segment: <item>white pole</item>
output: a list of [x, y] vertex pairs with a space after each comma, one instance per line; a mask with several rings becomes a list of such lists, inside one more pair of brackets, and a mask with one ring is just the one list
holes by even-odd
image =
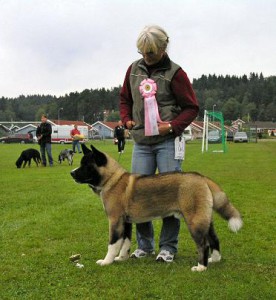
[[208, 135], [209, 121], [208, 111], [206, 111], [206, 129], [205, 127], [206, 133], [206, 153], [208, 150]]
[[205, 141], [206, 127], [205, 129], [206, 123], [206, 110], [204, 110], [204, 117], [203, 130], [202, 145], [202, 154], [204, 151], [204, 145]]

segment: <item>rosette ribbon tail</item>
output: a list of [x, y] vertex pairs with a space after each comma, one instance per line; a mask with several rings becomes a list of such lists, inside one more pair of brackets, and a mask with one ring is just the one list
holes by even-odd
[[157, 102], [155, 96], [157, 90], [157, 86], [153, 79], [148, 78], [148, 79], [143, 80], [140, 85], [139, 88], [141, 94], [144, 98], [144, 102], [145, 124], [145, 136], [150, 136], [159, 135], [158, 124], [159, 123], [167, 123], [162, 121], [159, 115], [158, 107]]
[[156, 99], [153, 95], [153, 97], [150, 97], [144, 98], [145, 114], [145, 136], [150, 136], [159, 135], [158, 124], [157, 122], [159, 118], [158, 106], [157, 105]]

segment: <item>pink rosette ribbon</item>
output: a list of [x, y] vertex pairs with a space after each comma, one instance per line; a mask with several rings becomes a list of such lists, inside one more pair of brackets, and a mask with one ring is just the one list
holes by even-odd
[[150, 136], [159, 135], [158, 124], [159, 123], [163, 123], [159, 115], [158, 107], [157, 102], [155, 96], [157, 90], [157, 86], [154, 80], [148, 78], [142, 81], [139, 87], [139, 90], [141, 94], [144, 98], [144, 102], [145, 124], [145, 136]]
[[144, 98], [151, 97], [155, 95], [157, 90], [157, 86], [154, 80], [148, 78], [144, 80], [140, 83], [139, 90], [141, 94]]

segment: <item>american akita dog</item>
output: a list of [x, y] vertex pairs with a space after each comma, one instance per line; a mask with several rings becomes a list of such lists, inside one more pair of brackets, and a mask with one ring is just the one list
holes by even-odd
[[[172, 215], [183, 217], [196, 244], [198, 252], [198, 265], [192, 267], [192, 271], [203, 271], [207, 269], [208, 262], [218, 262], [221, 258], [219, 241], [214, 229], [212, 218], [213, 209], [228, 221], [230, 229], [236, 233], [242, 226], [242, 220], [239, 212], [228, 200], [226, 195], [217, 184], [210, 179], [197, 173], [187, 172], [176, 172], [166, 173], [149, 176], [128, 173], [113, 158], [91, 146], [92, 151], [82, 144], [82, 148], [84, 155], [81, 160], [80, 167], [70, 172], [76, 183], [87, 184], [101, 197], [109, 222], [109, 240], [108, 251], [104, 259], [96, 261], [100, 266], [108, 265], [116, 261], [122, 261], [129, 258], [131, 239], [132, 223], [142, 223], [158, 218], [162, 218]], [[208, 259], [210, 249], [212, 254]]]

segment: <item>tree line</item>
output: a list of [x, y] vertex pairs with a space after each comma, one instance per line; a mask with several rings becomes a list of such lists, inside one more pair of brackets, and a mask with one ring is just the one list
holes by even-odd
[[206, 76], [202, 74], [201, 78], [193, 80], [193, 86], [200, 104], [200, 115], [203, 116], [203, 111], [206, 110], [212, 111], [213, 110], [222, 111], [225, 120], [228, 121], [234, 120], [240, 118], [246, 121], [254, 122], [255, 121], [276, 121], [276, 76], [272, 76], [264, 78], [263, 74], [251, 73], [249, 77], [245, 75], [239, 77], [226, 75], [225, 77], [213, 75]]
[[[250, 73], [250, 75], [236, 76], [231, 76], [203, 75], [199, 78], [193, 80], [193, 86], [200, 106], [200, 110], [198, 120], [202, 120], [204, 114], [204, 110], [215, 111], [222, 111], [226, 123], [239, 118], [245, 121], [276, 121], [276, 76], [264, 77], [263, 74]], [[99, 120], [116, 121], [119, 119], [119, 95], [121, 86], [110, 89], [86, 89], [81, 92], [72, 92], [63, 96], [58, 97], [50, 95], [22, 95], [16, 98], [0, 98], [0, 121], [39, 121], [42, 113], [46, 113], [50, 119], [81, 120], [91, 124]], [[110, 112], [106, 120], [105, 112]]]

